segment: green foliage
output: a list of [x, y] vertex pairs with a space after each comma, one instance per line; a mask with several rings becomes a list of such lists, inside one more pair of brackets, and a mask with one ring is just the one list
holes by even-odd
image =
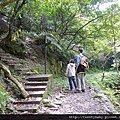
[[5, 114], [5, 112], [12, 111], [13, 111], [13, 107], [12, 109], [8, 104], [8, 101], [9, 103], [14, 101], [14, 99], [8, 95], [8, 93], [4, 91], [2, 87], [0, 85], [0, 113]]
[[60, 76], [57, 77], [56, 76], [52, 82], [52, 88], [50, 89], [48, 94], [50, 95], [55, 91], [59, 91], [63, 89], [64, 88], [68, 88], [69, 86], [68, 78], [63, 76], [62, 77]]
[[[119, 99], [119, 95], [117, 96], [114, 95], [116, 91], [116, 84], [120, 83], [119, 82], [119, 79], [117, 73], [113, 71], [105, 71], [104, 79], [101, 81], [103, 73], [99, 71], [98, 73], [98, 71], [96, 72], [90, 74], [90, 73], [87, 74], [86, 79], [89, 84], [93, 84], [93, 86], [94, 86], [99, 90], [101, 91], [108, 96], [108, 97], [115, 106], [115, 107], [119, 112], [120, 106], [120, 105], [117, 105], [115, 104], [120, 102]], [[93, 97], [97, 98], [95, 97], [99, 98], [99, 96], [97, 94]]]
[[[44, 39], [41, 37], [43, 33], [48, 33], [53, 35], [57, 40], [57, 41], [52, 43], [49, 47], [47, 53], [48, 51], [48, 55], [53, 57], [56, 61], [55, 62], [59, 61], [63, 61], [63, 67], [66, 60], [67, 62], [72, 56], [70, 55], [71, 53], [76, 54], [74, 51], [76, 51], [77, 47], [80, 46], [84, 47], [85, 49], [88, 53], [88, 57], [91, 58], [91, 56], [101, 55], [99, 54], [101, 53], [106, 54], [113, 50], [113, 40], [114, 36], [112, 27], [114, 30], [117, 39], [119, 36], [119, 26], [120, 28], [119, 21], [119, 7], [115, 5], [110, 8], [105, 10], [106, 11], [100, 11], [98, 6], [103, 4], [104, 2], [101, 0], [99, 2], [95, 0], [88, 0], [84, 1], [76, 0], [42, 0], [44, 1], [38, 0], [29, 0], [26, 2], [28, 3], [23, 6], [23, 8], [18, 11], [15, 22], [14, 30], [15, 32], [18, 30], [18, 26], [22, 25], [22, 31], [19, 35], [22, 39], [26, 40], [26, 35], [33, 36], [37, 35], [37, 39]], [[7, 14], [10, 13], [14, 14], [14, 7], [16, 2], [12, 3], [8, 4], [8, 6], [1, 10], [4, 12]], [[15, 53], [18, 54], [25, 56], [25, 51], [19, 47], [15, 46], [19, 50], [15, 50], [11, 44], [12, 47], [8, 47]], [[102, 64], [95, 63], [97, 68]], [[23, 2], [20, 0], [18, 5]], [[16, 39], [18, 39], [17, 36]], [[3, 0], [1, 1], [4, 2]]]
[[32, 70], [37, 74], [38, 74], [40, 73], [36, 70]]
[[53, 86], [55, 86], [55, 89], [60, 90], [63, 88], [64, 88], [68, 87], [69, 83], [68, 85], [68, 78], [66, 77], [56, 77], [53, 82]]
[[98, 98], [101, 99], [103, 97], [97, 94], [96, 95], [95, 93], [94, 98]]
[[5, 46], [0, 46], [7, 52], [13, 54], [21, 58], [24, 58], [25, 56], [25, 49], [22, 44], [19, 43], [20, 41], [18, 43], [15, 41], [11, 41], [13, 42], [6, 43]]
[[[105, 72], [105, 76], [102, 82], [102, 73], [97, 70], [101, 69], [104, 62], [104, 55], [114, 51], [115, 52], [117, 44], [115, 43], [119, 43], [119, 36], [120, 30], [119, 17], [120, 19], [119, 10], [119, 6], [113, 5], [109, 8], [104, 11], [100, 11], [98, 6], [105, 2], [102, 0], [96, 1], [98, 0], [39, 0], [27, 0], [27, 4], [25, 4], [23, 8], [19, 10], [13, 24], [15, 25], [12, 29], [14, 38], [21, 43], [22, 41], [21, 39], [27, 40], [25, 36], [29, 36], [36, 40], [43, 40], [45, 33], [52, 35], [56, 40], [50, 44], [47, 48], [47, 52], [48, 58], [49, 63], [47, 63], [47, 72], [55, 75], [56, 76], [63, 73], [69, 59], [74, 58], [76, 54], [77, 49], [80, 45], [82, 47], [87, 51], [85, 51], [90, 59], [90, 71], [88, 71], [87, 80], [99, 89], [102, 89], [105, 94], [114, 99], [113, 92], [116, 87], [116, 83], [118, 83], [118, 79], [116, 75], [111, 72]], [[5, 49], [15, 55], [21, 56], [25, 56], [25, 52], [24, 48], [12, 41], [12, 44], [6, 45]], [[0, 11], [6, 15], [6, 20], [9, 24], [11, 18], [15, 13], [15, 6], [16, 2], [11, 2]], [[64, 87], [68, 86], [68, 79], [64, 77], [54, 78], [53, 84], [56, 89], [61, 89]], [[35, 68], [33, 71], [38, 74], [43, 73], [42, 68]], [[3, 106], [6, 106], [7, 100], [10, 98], [5, 98], [6, 100], [5, 102], [0, 102], [3, 109], [2, 112], [6, 111]], [[19, 8], [19, 6], [22, 2], [22, 0], [19, 0], [16, 8]], [[18, 31], [18, 27], [22, 24], [22, 32]], [[8, 93], [2, 92], [0, 96], [7, 96]], [[9, 0], [2, 0], [1, 3], [7, 2]], [[6, 38], [5, 34], [2, 38]], [[117, 68], [116, 64], [113, 65]], [[93, 73], [93, 71], [96, 72], [97, 73]], [[118, 62], [120, 61], [118, 58]], [[97, 95], [94, 97], [98, 97]], [[19, 41], [18, 39], [19, 36]]]

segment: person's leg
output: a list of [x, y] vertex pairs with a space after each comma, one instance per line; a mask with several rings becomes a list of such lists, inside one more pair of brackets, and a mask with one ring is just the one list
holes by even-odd
[[72, 84], [72, 78], [70, 77], [68, 77], [69, 81], [70, 89], [71, 91], [73, 89]]
[[75, 89], [77, 89], [76, 77], [74, 76], [73, 75], [72, 79]]
[[85, 77], [84, 73], [81, 73], [81, 86], [82, 92], [85, 92]]
[[79, 88], [78, 85], [79, 87], [78, 83], [79, 85], [78, 80], [78, 75], [76, 73], [76, 80], [78, 90]]
[[78, 73], [77, 76], [77, 84], [78, 90], [81, 90], [81, 73]]

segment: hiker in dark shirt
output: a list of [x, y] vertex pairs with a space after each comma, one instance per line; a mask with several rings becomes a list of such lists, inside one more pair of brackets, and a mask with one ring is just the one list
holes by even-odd
[[83, 49], [81, 48], [79, 48], [78, 51], [78, 55], [76, 57], [76, 76], [77, 80], [76, 78], [77, 84], [79, 91], [85, 92], [86, 88], [85, 87], [85, 78], [86, 70], [82, 68], [82, 65], [80, 63], [82, 59], [82, 57], [86, 57], [81, 53], [83, 53]]

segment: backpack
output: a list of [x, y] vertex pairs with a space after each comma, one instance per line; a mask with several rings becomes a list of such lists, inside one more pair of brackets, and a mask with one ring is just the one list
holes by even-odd
[[85, 70], [88, 70], [89, 68], [88, 62], [86, 61], [88, 58], [84, 56], [81, 56], [81, 60], [80, 65], [81, 63], [81, 68]]

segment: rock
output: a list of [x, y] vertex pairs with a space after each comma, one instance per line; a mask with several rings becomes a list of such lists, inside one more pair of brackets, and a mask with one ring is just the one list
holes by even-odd
[[60, 108], [56, 107], [54, 108], [50, 108], [50, 110], [58, 110]]
[[60, 96], [56, 96], [56, 99], [59, 100], [60, 100]]
[[51, 108], [52, 107], [57, 108], [58, 106], [56, 104], [52, 103], [48, 104], [44, 104], [45, 107]]
[[51, 103], [52, 101], [53, 100], [45, 99], [43, 100], [43, 104], [47, 103]]
[[120, 106], [120, 103], [116, 102], [113, 103], [117, 106]]
[[62, 101], [54, 101], [54, 104], [58, 105], [62, 105]]
[[46, 114], [52, 114], [52, 111], [48, 109], [43, 113]]
[[60, 98], [62, 98], [66, 96], [62, 94], [59, 94]]
[[112, 114], [114, 113], [105, 105], [104, 106], [104, 107], [107, 113]]

